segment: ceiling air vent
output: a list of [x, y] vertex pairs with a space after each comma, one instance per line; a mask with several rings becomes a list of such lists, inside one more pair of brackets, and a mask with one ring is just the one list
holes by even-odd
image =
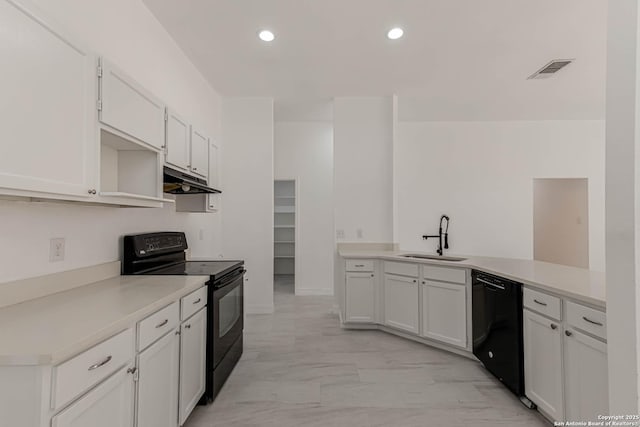
[[543, 79], [552, 77], [556, 73], [574, 61], [574, 59], [565, 59], [561, 60], [554, 60], [550, 62], [537, 71], [535, 73], [528, 77], [528, 79]]

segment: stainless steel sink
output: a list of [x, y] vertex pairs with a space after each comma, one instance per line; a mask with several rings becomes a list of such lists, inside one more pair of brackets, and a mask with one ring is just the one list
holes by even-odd
[[404, 254], [400, 255], [400, 256], [408, 258], [423, 259], [435, 260], [442, 261], [457, 262], [466, 260], [467, 258], [456, 257], [442, 256], [435, 255], [415, 254]]

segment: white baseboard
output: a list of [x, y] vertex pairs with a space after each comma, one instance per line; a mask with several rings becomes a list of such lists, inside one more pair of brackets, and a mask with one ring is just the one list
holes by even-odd
[[247, 304], [249, 305], [245, 305], [245, 308], [246, 314], [273, 314], [274, 312], [274, 306], [273, 304], [267, 305], [261, 305], [259, 304], [253, 305]]
[[296, 296], [333, 296], [333, 289], [322, 289], [306, 288], [302, 288], [304, 289], [297, 288], [295, 291]]

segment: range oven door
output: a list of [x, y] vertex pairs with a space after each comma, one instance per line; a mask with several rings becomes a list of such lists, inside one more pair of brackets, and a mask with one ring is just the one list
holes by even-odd
[[245, 270], [241, 269], [227, 277], [222, 278], [219, 283], [214, 283], [213, 302], [214, 302], [213, 311], [213, 368], [215, 369], [227, 353], [242, 335], [244, 315], [243, 310], [243, 279]]

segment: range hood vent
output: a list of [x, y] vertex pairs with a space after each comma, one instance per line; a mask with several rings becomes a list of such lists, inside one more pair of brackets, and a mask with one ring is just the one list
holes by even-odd
[[221, 193], [221, 191], [207, 186], [207, 182], [205, 180], [165, 166], [163, 171], [164, 173], [163, 182], [163, 192], [177, 195], [184, 194], [196, 194], [217, 193]]
[[570, 64], [575, 60], [573, 59], [557, 59], [559, 60], [554, 60], [548, 63], [529, 77], [527, 79], [543, 79], [552, 77], [556, 73]]

